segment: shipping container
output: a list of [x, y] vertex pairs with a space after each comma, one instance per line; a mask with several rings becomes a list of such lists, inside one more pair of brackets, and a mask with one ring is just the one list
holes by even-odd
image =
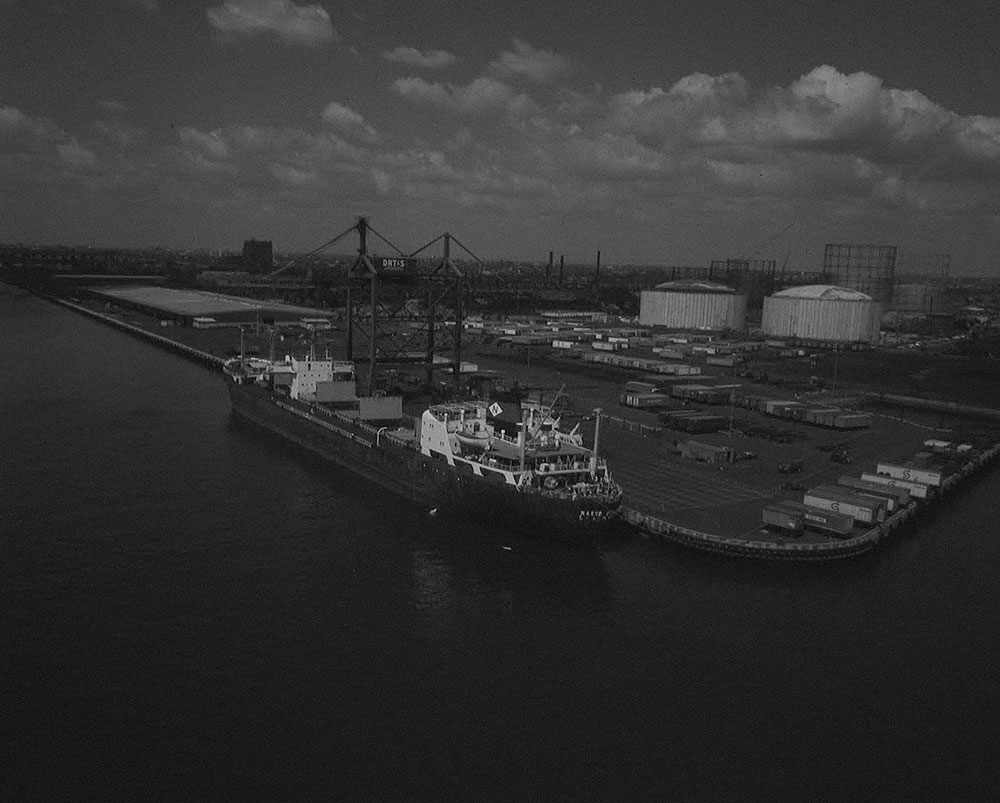
[[626, 393], [632, 392], [637, 393], [654, 393], [658, 392], [658, 385], [652, 383], [634, 380], [626, 381], [625, 388]]
[[694, 434], [703, 434], [717, 432], [726, 426], [726, 421], [722, 417], [713, 415], [701, 414], [696, 415], [680, 417], [674, 420], [671, 426], [675, 429]]
[[925, 499], [929, 498], [931, 490], [931, 486], [919, 482], [908, 480], [896, 479], [886, 475], [873, 473], [863, 473], [860, 478], [867, 481], [890, 486], [906, 488], [910, 493], [912, 497], [919, 499]]
[[887, 511], [892, 513], [908, 504], [910, 500], [910, 493], [908, 489], [902, 487], [885, 485], [868, 481], [856, 477], [841, 476], [838, 480], [838, 485], [852, 489], [856, 492], [861, 493], [880, 496], [889, 500]]
[[838, 429], [856, 429], [867, 428], [872, 425], [872, 415], [863, 413], [843, 413], [835, 417], [834, 426]]
[[842, 414], [842, 410], [831, 408], [818, 411], [816, 417], [817, 425], [821, 426], [834, 428], [836, 425], [836, 420], [838, 416]]
[[682, 457], [708, 463], [733, 462], [733, 452], [730, 448], [722, 446], [715, 446], [694, 441], [685, 441], [677, 444]]
[[711, 366], [726, 367], [735, 367], [739, 361], [738, 357], [731, 355], [729, 356], [713, 356], [706, 358], [706, 364]]
[[831, 426], [837, 414], [841, 413], [841, 410], [834, 408], [811, 408], [806, 410], [804, 416], [804, 420], [808, 423], [820, 426]]
[[784, 409], [784, 417], [790, 420], [799, 421], [803, 421], [808, 408], [804, 404], [788, 405]]
[[656, 385], [657, 389], [663, 392], [672, 387], [684, 384], [701, 384], [712, 379], [709, 377], [704, 377], [696, 375], [682, 376], [657, 374], [655, 375], [642, 377], [640, 381], [648, 382]]
[[664, 411], [660, 412], [661, 421], [668, 425], [682, 418], [698, 417], [705, 415], [701, 411], [690, 409], [683, 409], [679, 410], [675, 409], [674, 410]]
[[676, 398], [687, 399], [691, 399], [695, 397], [699, 391], [706, 390], [710, 390], [709, 386], [694, 384], [688, 384], [686, 385], [677, 385], [671, 388], [670, 394]]
[[764, 413], [771, 415], [777, 415], [776, 410], [784, 405], [793, 404], [794, 402], [787, 400], [767, 400], [764, 404]]
[[803, 523], [806, 528], [840, 537], [852, 535], [855, 522], [851, 516], [826, 509], [812, 507], [803, 503], [790, 501], [780, 503], [790, 508], [801, 511], [803, 518]]
[[803, 500], [804, 504], [850, 515], [858, 522], [866, 524], [875, 524], [884, 520], [887, 506], [885, 499], [866, 498], [840, 487], [831, 485], [822, 485], [808, 490], [805, 494]]
[[803, 511], [781, 503], [766, 505], [762, 512], [762, 520], [765, 526], [791, 532], [800, 533], [805, 527]]
[[641, 409], [654, 409], [669, 406], [671, 402], [671, 398], [669, 395], [656, 393], [643, 393], [631, 392], [625, 394], [625, 405], [629, 407]]
[[673, 348], [667, 348], [659, 347], [657, 348], [653, 348], [653, 353], [658, 355], [661, 359], [674, 360], [683, 360], [688, 356], [687, 352]]
[[787, 420], [792, 420], [801, 419], [807, 407], [799, 402], [789, 401], [780, 401], [778, 402], [769, 402], [765, 403], [765, 412], [770, 415]]
[[923, 469], [907, 465], [901, 465], [886, 463], [878, 463], [876, 472], [897, 479], [912, 481], [936, 487], [941, 485], [942, 477], [942, 472]]

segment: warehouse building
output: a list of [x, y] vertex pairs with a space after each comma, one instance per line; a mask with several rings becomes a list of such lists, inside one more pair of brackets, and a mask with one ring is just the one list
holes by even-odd
[[654, 289], [641, 291], [639, 322], [644, 325], [676, 329], [721, 331], [744, 329], [746, 313], [746, 297], [727, 286], [719, 283], [695, 280], [676, 280], [657, 285]]
[[764, 299], [762, 329], [765, 336], [820, 343], [876, 343], [879, 336], [882, 306], [866, 294], [852, 289], [828, 285], [808, 285], [786, 289]]
[[90, 292], [97, 297], [115, 304], [182, 325], [204, 327], [214, 324], [232, 325], [265, 323], [270, 321], [285, 322], [297, 322], [305, 318], [329, 318], [331, 312], [270, 301], [266, 301], [194, 290], [187, 290], [148, 286], [90, 288]]

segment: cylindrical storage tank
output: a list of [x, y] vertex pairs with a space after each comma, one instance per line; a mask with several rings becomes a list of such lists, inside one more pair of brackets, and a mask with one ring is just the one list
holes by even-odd
[[878, 341], [881, 317], [881, 305], [865, 294], [851, 289], [827, 285], [809, 285], [786, 289], [764, 299], [762, 329], [766, 336], [804, 340], [852, 343], [873, 343]]
[[746, 296], [737, 293], [726, 285], [704, 281], [678, 280], [661, 284], [651, 290], [642, 290], [640, 302], [640, 324], [678, 329], [709, 330], [718, 331], [744, 328], [746, 313]]

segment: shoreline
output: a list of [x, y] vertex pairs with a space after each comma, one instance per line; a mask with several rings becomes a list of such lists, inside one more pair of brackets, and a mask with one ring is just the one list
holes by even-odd
[[[944, 480], [934, 498], [929, 500], [914, 500], [879, 524], [858, 535], [846, 539], [804, 543], [776, 542], [715, 535], [680, 525], [625, 503], [621, 509], [621, 516], [635, 534], [648, 539], [675, 544], [697, 550], [734, 557], [797, 562], [811, 562], [843, 559], [868, 552], [918, 516], [922, 512], [956, 489], [963, 481], [987, 467], [1000, 455], [1000, 442], [985, 450]], [[38, 294], [40, 298], [84, 315], [195, 361], [210, 369], [220, 369], [225, 359], [171, 338], [55, 296]]]

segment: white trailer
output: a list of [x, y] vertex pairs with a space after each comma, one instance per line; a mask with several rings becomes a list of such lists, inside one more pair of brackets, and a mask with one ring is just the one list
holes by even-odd
[[866, 524], [874, 524], [884, 520], [886, 508], [886, 500], [863, 496], [849, 492], [835, 486], [819, 486], [806, 492], [802, 501], [806, 505], [849, 515], [856, 521]]
[[848, 488], [854, 492], [864, 495], [874, 495], [888, 500], [887, 511], [892, 513], [910, 502], [910, 493], [908, 489], [896, 486], [892, 486], [869, 482], [858, 478], [842, 476], [838, 480], [838, 485]]
[[912, 466], [883, 463], [878, 463], [877, 468], [877, 473], [901, 480], [913, 481], [936, 487], [941, 486], [942, 476], [941, 472], [917, 468]]
[[920, 499], [927, 499], [929, 495], [930, 486], [916, 481], [900, 479], [896, 479], [883, 474], [863, 473], [860, 478], [866, 481], [878, 483], [889, 486], [907, 488], [913, 497]]

